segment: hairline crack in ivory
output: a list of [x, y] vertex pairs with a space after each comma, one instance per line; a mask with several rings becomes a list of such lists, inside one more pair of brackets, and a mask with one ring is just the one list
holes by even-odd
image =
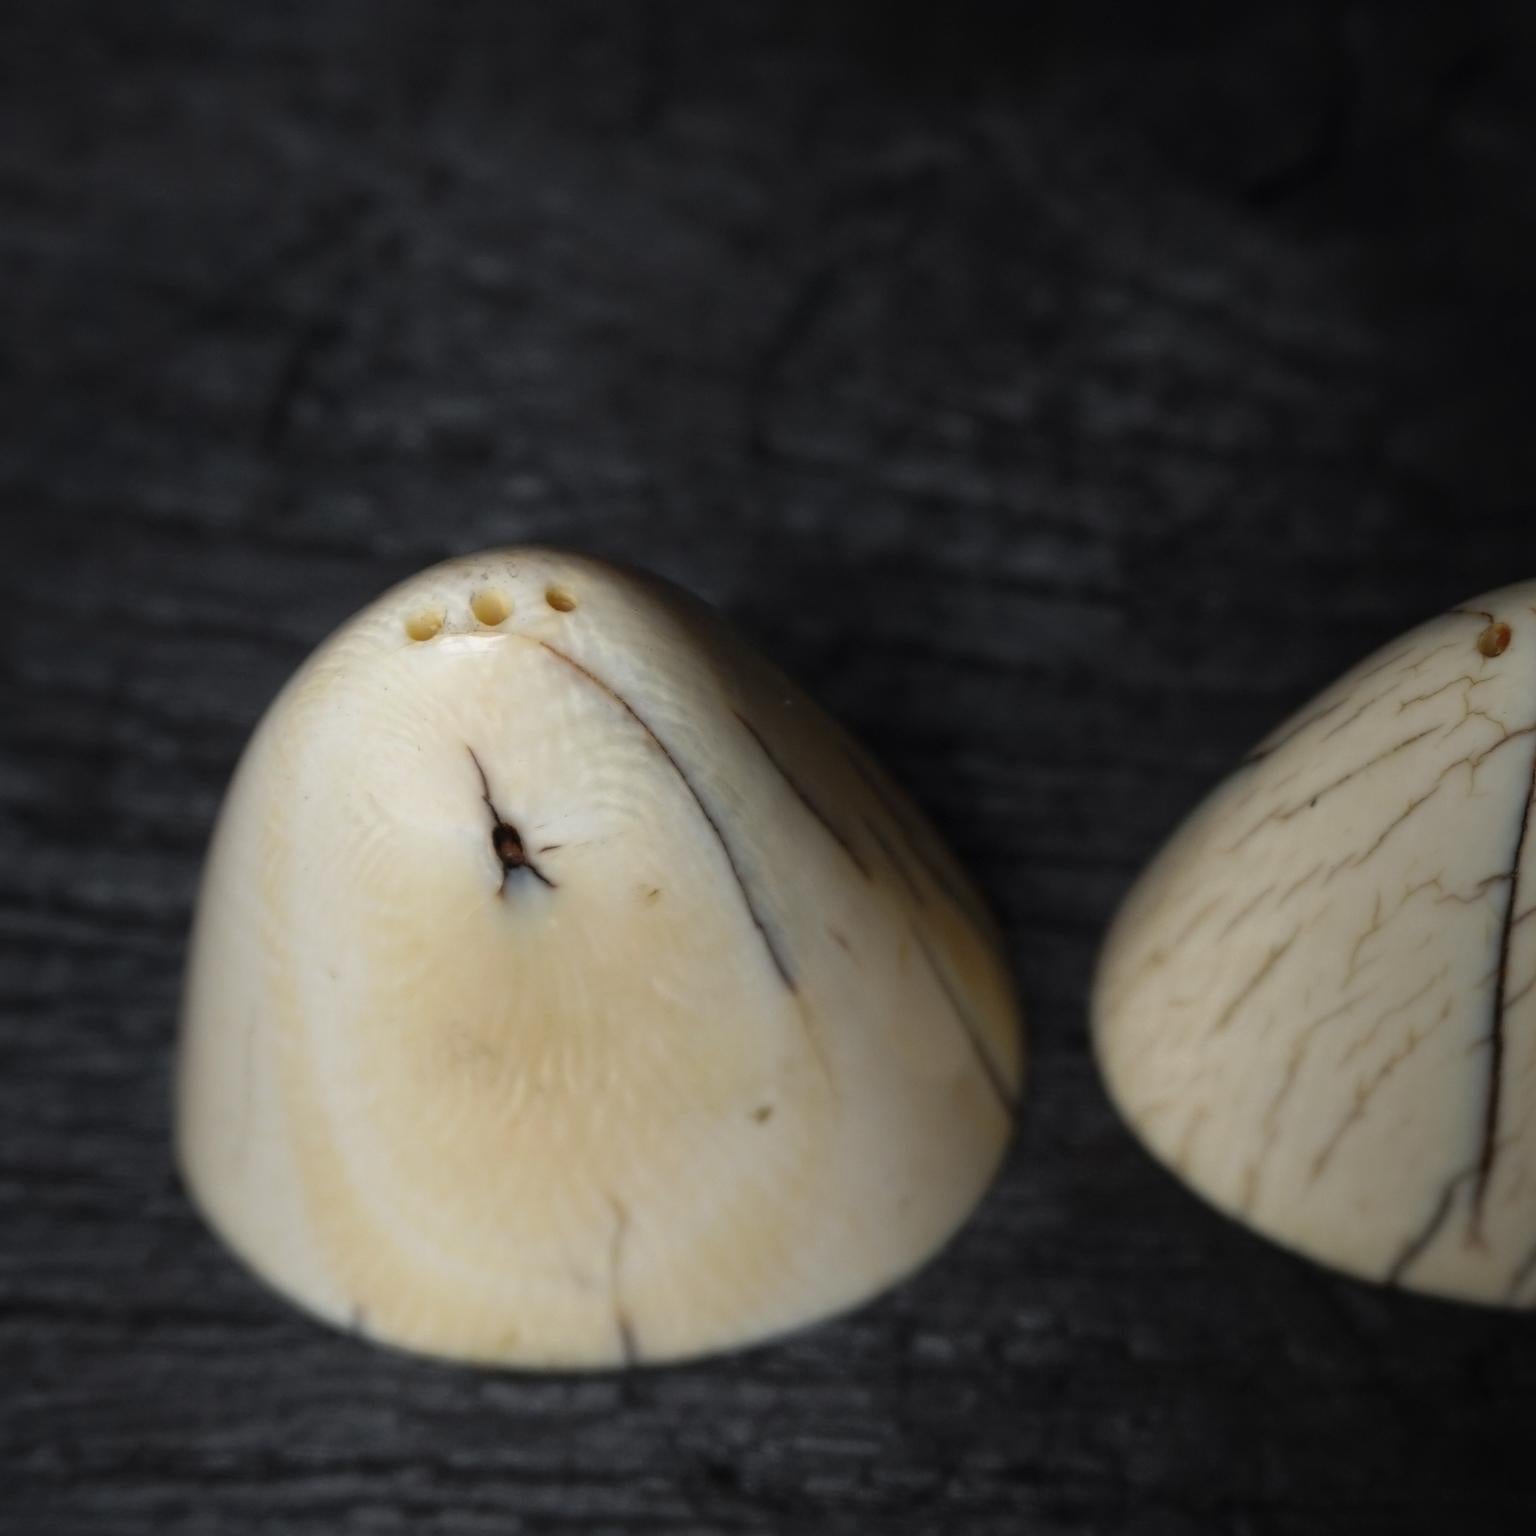
[[486, 1364], [589, 1368], [678, 1359], [765, 1339], [856, 1305], [914, 1268], [947, 1241], [986, 1189], [1007, 1143], [1024, 1066], [1016, 1000], [995, 930], [975, 892], [921, 814], [851, 739], [708, 609], [660, 580], [555, 550], [496, 550], [430, 568], [380, 597], [318, 648], [275, 700], [248, 745], [219, 815], [199, 897], [184, 998], [177, 1098], [178, 1158], [193, 1198], [217, 1233], [267, 1282], [314, 1315], [401, 1348]]
[[1095, 1050], [1117, 1108], [1150, 1151], [1217, 1207], [1309, 1257], [1368, 1279], [1490, 1305], [1536, 1307], [1536, 581], [1494, 592], [1431, 620], [1361, 663], [1258, 746], [1175, 834], [1126, 899], [1100, 957], [1093, 998]]

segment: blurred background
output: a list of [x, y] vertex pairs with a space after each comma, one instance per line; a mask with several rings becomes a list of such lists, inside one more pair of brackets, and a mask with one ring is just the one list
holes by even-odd
[[[1534, 575], [1536, 12], [1521, 4], [685, 3], [298, 0], [260, 5], [9, 0], [0, 18], [0, 1528], [9, 1533], [1008, 1532], [1242, 1536], [1531, 1531], [1536, 1342], [1530, 1323], [1368, 1288], [1302, 1264], [1211, 1214], [1142, 1155], [1106, 1104], [1086, 1049], [1085, 995], [1096, 943], [1120, 893], [1182, 812], [1267, 728], [1374, 645], [1473, 592]], [[1031, 1092], [1004, 1176], [958, 1241], [916, 1279], [852, 1317], [738, 1358], [624, 1377], [482, 1375], [399, 1358], [306, 1323], [238, 1270], [190, 1213], [169, 1161], [166, 1088], [195, 875], [223, 786], [261, 709], [315, 642], [383, 586], [445, 555], [533, 539], [647, 564], [713, 600], [871, 746], [935, 817], [999, 912], [1031, 1011]]]

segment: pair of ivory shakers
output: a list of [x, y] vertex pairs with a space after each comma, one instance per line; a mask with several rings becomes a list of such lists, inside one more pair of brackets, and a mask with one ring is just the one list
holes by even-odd
[[[177, 1084], [178, 1157], [192, 1196], [211, 1225], [257, 1274], [315, 1316], [389, 1344], [450, 1359], [532, 1368], [598, 1368], [695, 1356], [763, 1340], [850, 1307], [905, 1275], [947, 1241], [981, 1197], [1007, 1144], [1025, 1068], [1019, 1010], [997, 929], [968, 879], [915, 806], [847, 734], [704, 606], [657, 579], [531, 547], [487, 553], [427, 569], [357, 614], [307, 660], [266, 714], [243, 756], [212, 836], [191, 946]], [[1536, 1302], [1536, 587], [1509, 588], [1432, 620], [1363, 662], [1255, 749], [1184, 825], [1132, 890], [1104, 946], [1091, 1001], [1094, 1050], [1114, 1103], [1149, 1150], [1217, 1208], [1315, 1260], [1378, 1281], [1509, 1308]]]

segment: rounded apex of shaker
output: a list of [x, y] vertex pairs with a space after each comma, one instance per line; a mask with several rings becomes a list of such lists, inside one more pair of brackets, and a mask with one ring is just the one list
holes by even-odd
[[1536, 582], [1494, 592], [1428, 622], [1361, 663], [1258, 746], [1175, 835], [1126, 900], [1100, 960], [1093, 1004], [1096, 1054], [1114, 1101], [1144, 1143], [1204, 1197], [1257, 1230], [1324, 1263], [1378, 1281], [1493, 1305], [1536, 1307]]
[[453, 561], [411, 578], [354, 617], [312, 655], [272, 705], [246, 750], [219, 817], [200, 893], [184, 1002], [177, 1102], [179, 1161], [196, 1202], [217, 1231], [264, 1279], [312, 1313], [390, 1344], [456, 1359], [534, 1367], [596, 1367], [684, 1357], [762, 1339], [839, 1311], [890, 1284], [942, 1245], [979, 1199], [1005, 1148], [1023, 1064], [1015, 1000], [993, 929], [972, 888], [916, 809], [835, 724], [703, 606], [657, 580], [554, 550], [508, 549]]

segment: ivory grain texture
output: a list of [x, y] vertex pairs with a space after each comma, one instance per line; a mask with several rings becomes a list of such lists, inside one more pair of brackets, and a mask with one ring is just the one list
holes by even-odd
[[1536, 1305], [1536, 902], [1536, 582], [1492, 592], [1416, 629], [1361, 663], [1261, 743], [1177, 834], [1130, 896], [1109, 939], [1095, 990], [1096, 1047], [1111, 1091], [1132, 1125], [1156, 1153], [1219, 1206], [1318, 1259], [1370, 1278], [1514, 1308]]
[[367, 1337], [451, 1358], [543, 1368], [639, 1365], [738, 1346], [827, 1317], [905, 1275], [955, 1231], [994, 1173], [1011, 1129], [1023, 1066], [1013, 989], [991, 919], [933, 830], [858, 744], [702, 604], [654, 578], [555, 550], [490, 550], [422, 571], [347, 620], [297, 671], [252, 737], [221, 812], [202, 885], [183, 1012], [177, 1122], [182, 1169], [213, 1225], [257, 1271], [313, 1312]]

